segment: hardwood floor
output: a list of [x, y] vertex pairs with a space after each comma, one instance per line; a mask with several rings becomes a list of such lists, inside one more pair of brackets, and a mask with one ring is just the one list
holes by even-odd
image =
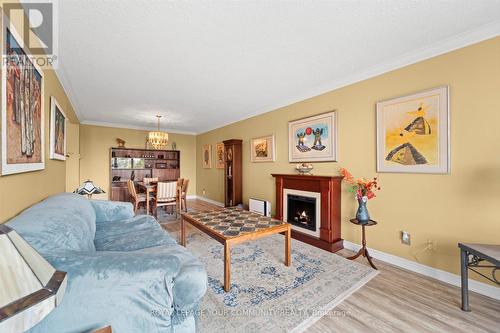
[[[374, 259], [375, 264], [381, 273], [310, 327], [306, 332], [314, 333], [333, 332], [484, 332], [500, 332], [500, 302], [478, 294], [470, 292], [470, 301], [472, 312], [463, 312], [460, 308], [460, 289], [433, 279], [390, 265]], [[218, 207], [200, 200], [188, 200], [188, 207], [194, 211], [220, 209]], [[161, 225], [170, 232], [177, 232], [179, 228], [179, 221], [171, 221]], [[336, 253], [345, 257], [354, 254], [346, 250], [342, 250]], [[360, 263], [367, 264], [365, 258], [357, 258]]]

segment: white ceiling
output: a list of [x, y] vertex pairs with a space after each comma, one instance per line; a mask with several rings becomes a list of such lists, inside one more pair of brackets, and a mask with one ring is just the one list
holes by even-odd
[[59, 2], [59, 67], [57, 71], [81, 122], [135, 128], [150, 128], [155, 126], [155, 114], [163, 115], [162, 128], [175, 132], [200, 133], [319, 94], [454, 49], [500, 34], [500, 0], [424, 0], [294, 1], [227, 1], [65, 0]]

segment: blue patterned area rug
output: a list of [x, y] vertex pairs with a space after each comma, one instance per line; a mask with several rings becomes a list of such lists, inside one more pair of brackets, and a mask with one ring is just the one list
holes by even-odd
[[226, 293], [223, 289], [223, 246], [203, 233], [190, 231], [187, 240], [187, 249], [196, 254], [205, 265], [208, 273], [209, 287], [201, 306], [201, 317], [198, 326], [200, 332], [301, 332], [311, 325], [379, 273], [369, 267], [292, 239], [292, 264], [289, 268], [284, 265], [284, 236], [274, 235], [232, 247], [231, 278], [231, 290]]

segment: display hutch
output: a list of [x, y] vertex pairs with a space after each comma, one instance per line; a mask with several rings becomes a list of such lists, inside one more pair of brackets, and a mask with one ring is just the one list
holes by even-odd
[[223, 141], [225, 150], [224, 184], [225, 204], [226, 207], [238, 205], [242, 203], [242, 140], [233, 139], [229, 140]]
[[180, 151], [174, 150], [157, 150], [143, 149], [121, 148], [110, 148], [110, 178], [111, 200], [118, 201], [129, 201], [129, 195], [127, 187], [127, 183], [128, 179], [138, 182], [143, 180], [143, 178], [158, 177], [159, 181], [176, 181], [180, 176]]

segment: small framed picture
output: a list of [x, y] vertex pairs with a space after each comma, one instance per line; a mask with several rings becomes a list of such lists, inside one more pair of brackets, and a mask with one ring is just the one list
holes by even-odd
[[62, 160], [66, 160], [66, 133], [67, 129], [66, 124], [67, 119], [64, 112], [58, 103], [55, 97], [51, 96], [50, 131], [50, 159]]
[[275, 135], [269, 135], [263, 137], [255, 138], [250, 140], [250, 144], [251, 162], [274, 162], [276, 157], [275, 154]]
[[448, 87], [444, 86], [414, 94], [388, 100], [377, 103], [377, 172], [414, 173], [428, 173], [445, 174], [450, 172], [450, 144]]
[[203, 145], [202, 150], [202, 164], [203, 168], [211, 168], [212, 166], [212, 156], [211, 145], [209, 144], [205, 144], [207, 145]]
[[312, 162], [337, 161], [337, 118], [335, 110], [330, 112], [288, 122], [289, 124], [289, 162]]
[[222, 143], [217, 143], [216, 146], [216, 168], [219, 169], [224, 169], [224, 154], [225, 156], [224, 148], [224, 144]]

